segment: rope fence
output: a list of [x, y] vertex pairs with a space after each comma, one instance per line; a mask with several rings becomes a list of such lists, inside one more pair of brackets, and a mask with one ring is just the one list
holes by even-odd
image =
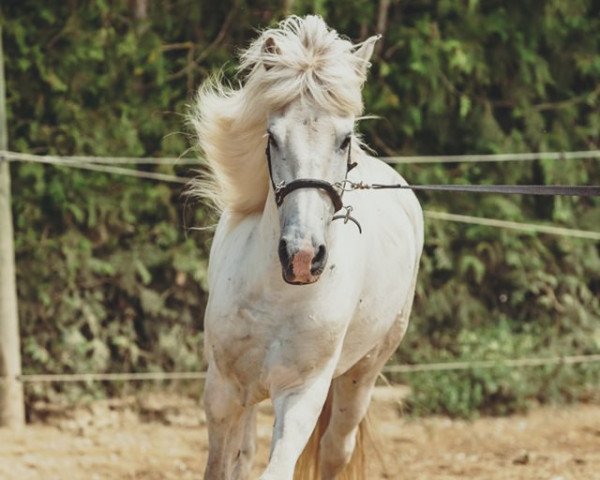
[[[167, 157], [155, 158], [75, 156], [71, 157], [48, 155], [38, 155], [5, 151], [0, 151], [0, 159], [4, 158], [10, 161], [21, 161], [64, 166], [112, 174], [131, 176], [139, 178], [186, 185], [192, 178], [154, 172], [146, 172], [114, 165], [136, 164], [175, 165], [192, 165], [201, 166], [202, 162], [196, 159]], [[423, 213], [429, 219], [515, 230], [530, 233], [540, 233], [593, 240], [600, 240], [600, 232], [537, 224], [479, 217], [427, 210]], [[476, 161], [524, 161], [545, 158], [559, 159], [564, 158], [600, 158], [600, 151], [588, 151], [586, 152], [556, 152], [521, 154], [480, 155], [451, 156], [447, 157], [388, 157], [384, 160], [402, 159], [394, 163], [419, 163], [414, 159], [424, 159], [424, 163], [433, 163], [432, 159], [442, 160], [463, 158], [467, 161], [484, 158]]]
[[73, 156], [47, 155], [40, 155], [7, 151], [0, 151], [0, 156], [10, 161], [23, 161], [49, 163], [61, 163], [77, 164], [82, 163], [93, 164], [116, 165], [201, 165], [202, 161], [196, 158], [160, 157], [115, 157], [93, 156], [83, 156], [79, 155]]
[[110, 165], [105, 165], [99, 162], [84, 163], [76, 161], [67, 157], [43, 156], [10, 152], [0, 152], [0, 157], [3, 156], [9, 160], [15, 161], [25, 161], [29, 162], [63, 166], [106, 173], [129, 176], [171, 183], [187, 184], [191, 178], [181, 177], [173, 175], [154, 172], [147, 172]]
[[[196, 159], [168, 157], [154, 158], [75, 156], [37, 155], [0, 150], [0, 160], [31, 162], [76, 168], [111, 174], [122, 175], [157, 181], [181, 184], [187, 184], [191, 178], [155, 172], [147, 172], [125, 167], [125, 165], [150, 165], [201, 166], [203, 161]], [[600, 363], [600, 354], [592, 354], [538, 358], [530, 358], [395, 365], [387, 365], [382, 372], [387, 374], [400, 373], [417, 373], [479, 369], [537, 367], [551, 365], [576, 365]], [[191, 372], [91, 373], [57, 374], [26, 374], [11, 378], [23, 384], [42, 383], [86, 382], [184, 381], [203, 381], [206, 377], [206, 372]], [[511, 154], [475, 155], [382, 157], [382, 160], [392, 164], [443, 163], [460, 162], [491, 162], [530, 161], [543, 159], [556, 160], [587, 159], [600, 159], [600, 150], [595, 151], [519, 153]], [[600, 232], [479, 217], [427, 210], [423, 214], [430, 219], [516, 230], [531, 233], [540, 233], [600, 241]], [[0, 382], [9, 380], [9, 377], [0, 377]]]
[[506, 367], [514, 368], [529, 367], [535, 367], [551, 365], [570, 365], [596, 363], [600, 362], [600, 354], [591, 354], [588, 355], [559, 356], [542, 358], [528, 358], [512, 359], [488, 360], [469, 362], [456, 362], [402, 365], [389, 365], [383, 369], [383, 373], [408, 373], [421, 372], [444, 371], [451, 371], [475, 369], [488, 369]]
[[143, 372], [137, 373], [133, 372], [131, 373], [87, 373], [65, 374], [33, 374], [21, 375], [16, 379], [23, 383], [54, 383], [91, 382], [113, 382], [152, 381], [197, 380], [204, 380], [206, 377], [206, 372]]
[[[442, 155], [394, 156], [379, 157], [384, 161], [391, 164], [416, 164], [439, 163], [469, 163], [510, 162], [526, 162], [538, 160], [579, 160], [600, 159], [600, 150], [588, 150], [584, 151], [537, 152], [490, 154]], [[24, 161], [41, 161], [38, 159], [47, 159], [44, 163], [61, 162], [104, 164], [133, 165], [202, 165], [202, 160], [194, 158], [164, 157], [116, 157], [39, 155], [20, 153], [8, 151], [0, 151], [0, 156], [9, 160]]]
[[438, 220], [500, 228], [516, 230], [531, 233], [542, 233], [554, 235], [595, 240], [600, 240], [600, 232], [575, 229], [538, 224], [502, 220], [483, 217], [479, 217], [436, 211], [425, 210], [424, 214], [426, 218]]
[[[536, 367], [552, 365], [570, 365], [600, 363], [600, 354], [561, 356], [539, 358], [530, 358], [452, 362], [419, 364], [389, 365], [383, 368], [383, 373], [420, 373], [440, 371], [458, 371], [476, 369], [489, 369], [505, 367], [514, 368]], [[109, 382], [158, 381], [168, 381], [185, 380], [200, 381], [206, 378], [206, 372], [145, 372], [141, 373], [87, 373], [65, 374], [27, 374], [18, 376], [17, 380], [23, 383]]]
[[410, 156], [398, 156], [380, 157], [386, 162], [392, 164], [420, 164], [443, 163], [469, 163], [492, 162], [498, 162], [548, 160], [569, 160], [600, 159], [600, 150], [592, 150], [590, 151], [554, 152], [509, 153], [501, 154], [461, 155]]

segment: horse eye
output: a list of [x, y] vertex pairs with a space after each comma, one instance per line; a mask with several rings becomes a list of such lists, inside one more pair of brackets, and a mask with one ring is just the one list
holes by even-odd
[[343, 141], [339, 148], [341, 150], [345, 150], [349, 145], [351, 140], [351, 136], [349, 134]]
[[273, 134], [269, 131], [267, 131], [269, 144], [273, 147], [278, 149], [278, 145], [275, 139]]

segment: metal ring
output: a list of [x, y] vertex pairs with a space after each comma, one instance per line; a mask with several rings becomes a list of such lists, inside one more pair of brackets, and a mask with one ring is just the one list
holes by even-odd
[[356, 189], [356, 184], [350, 180], [349, 179], [345, 179], [341, 181], [334, 183], [335, 186], [339, 188], [344, 192], [348, 191], [352, 191]]

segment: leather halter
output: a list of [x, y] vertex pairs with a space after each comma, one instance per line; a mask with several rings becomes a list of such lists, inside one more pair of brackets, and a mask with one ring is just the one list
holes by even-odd
[[315, 179], [298, 179], [286, 184], [284, 182], [275, 188], [275, 200], [278, 207], [281, 206], [286, 196], [293, 191], [299, 189], [313, 188], [323, 190], [330, 198], [334, 206], [335, 212], [341, 210], [343, 206], [342, 198], [333, 185], [326, 181]]
[[[271, 141], [269, 136], [266, 149], [266, 154], [268, 162], [269, 175], [275, 195], [275, 200], [277, 207], [281, 206], [286, 196], [295, 190], [311, 188], [321, 190], [327, 194], [333, 203], [335, 213], [343, 208], [343, 203], [342, 199], [343, 189], [339, 193], [334, 185], [324, 180], [309, 178], [302, 178], [293, 180], [287, 184], [284, 180], [278, 184], [275, 184], [273, 177], [271, 155], [270, 151]], [[348, 145], [347, 168], [343, 184], [344, 185], [347, 179], [348, 172], [354, 168], [357, 164], [351, 162], [351, 140]]]

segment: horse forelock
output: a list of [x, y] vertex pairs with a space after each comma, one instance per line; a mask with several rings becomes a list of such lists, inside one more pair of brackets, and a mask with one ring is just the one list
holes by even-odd
[[209, 173], [192, 186], [192, 190], [209, 199], [218, 207], [242, 216], [262, 210], [268, 193], [268, 173], [265, 158], [266, 139], [265, 135], [267, 116], [300, 98], [337, 115], [360, 115], [362, 108], [361, 88], [366, 76], [365, 60], [354, 54], [356, 47], [349, 41], [342, 38], [318, 16], [297, 17], [293, 16], [281, 22], [278, 27], [264, 30], [241, 55], [240, 74], [245, 72], [244, 83], [238, 88], [226, 87], [220, 78], [213, 78], [204, 83], [199, 91], [191, 119], [197, 133], [200, 147], [206, 160]]

